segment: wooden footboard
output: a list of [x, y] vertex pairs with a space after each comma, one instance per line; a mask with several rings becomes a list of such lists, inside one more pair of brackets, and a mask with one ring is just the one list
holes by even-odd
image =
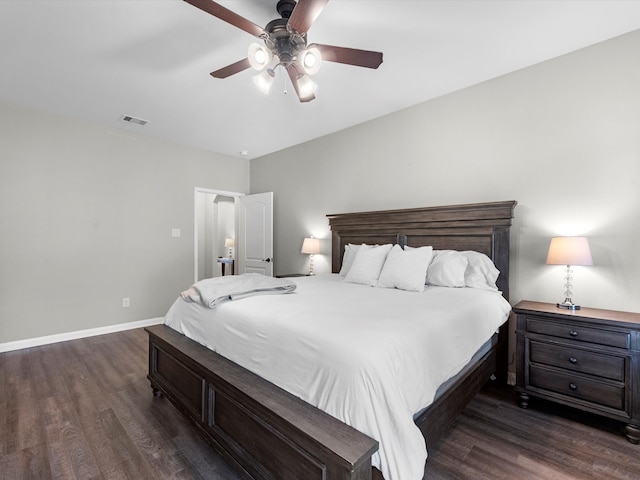
[[149, 379], [155, 395], [165, 396], [196, 425], [202, 434], [220, 454], [257, 480], [369, 480], [372, 474], [371, 457], [378, 449], [378, 442], [241, 367], [164, 325], [146, 328], [149, 335]]
[[[370, 480], [384, 480], [379, 471], [371, 466], [371, 456], [378, 450], [378, 442], [168, 327], [163, 325], [146, 328], [149, 335], [149, 378], [155, 396], [165, 396], [196, 425], [203, 436], [226, 459], [256, 480]], [[496, 372], [497, 353], [500, 342], [496, 334], [493, 347], [479, 362], [453, 385], [416, 419], [416, 423], [422, 432], [428, 446], [436, 442], [472, 398]], [[502, 335], [507, 334], [505, 325], [501, 330]]]

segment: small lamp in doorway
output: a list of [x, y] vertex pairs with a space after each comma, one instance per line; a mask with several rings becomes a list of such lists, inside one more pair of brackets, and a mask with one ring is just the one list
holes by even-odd
[[312, 237], [304, 238], [303, 244], [301, 249], [301, 253], [309, 255], [309, 271], [308, 275], [314, 275], [313, 268], [313, 258], [315, 254], [320, 254], [320, 240], [316, 238]]
[[235, 245], [235, 240], [231, 238], [227, 238], [226, 240], [225, 238], [225, 247], [229, 248], [228, 249], [228, 258], [233, 258], [233, 249]]
[[592, 258], [587, 237], [552, 237], [550, 244], [546, 264], [553, 265], [566, 265], [565, 282], [565, 300], [561, 303], [557, 303], [557, 307], [572, 310], [579, 310], [580, 306], [573, 303], [572, 298], [572, 289], [573, 275], [572, 266], [589, 266], [593, 265]]

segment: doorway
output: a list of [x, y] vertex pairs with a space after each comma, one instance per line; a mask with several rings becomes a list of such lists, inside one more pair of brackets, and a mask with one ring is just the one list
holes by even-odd
[[[218, 257], [228, 257], [230, 248], [225, 246], [226, 239], [236, 239], [237, 218], [235, 205], [236, 199], [245, 195], [240, 193], [220, 191], [196, 187], [194, 193], [194, 283], [205, 278], [221, 276], [221, 265], [217, 261]], [[231, 254], [236, 255], [233, 249]]]

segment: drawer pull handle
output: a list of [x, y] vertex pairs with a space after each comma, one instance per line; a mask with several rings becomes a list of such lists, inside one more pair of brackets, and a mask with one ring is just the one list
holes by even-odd
[[577, 389], [577, 385], [573, 383], [571, 383], [570, 382], [569, 387], [571, 390], [575, 390]]
[[570, 357], [569, 359], [570, 363], [575, 364], [576, 364], [578, 360], [574, 357]]
[[569, 335], [573, 337], [577, 337], [578, 336], [578, 332], [574, 330], [570, 330], [569, 333]]

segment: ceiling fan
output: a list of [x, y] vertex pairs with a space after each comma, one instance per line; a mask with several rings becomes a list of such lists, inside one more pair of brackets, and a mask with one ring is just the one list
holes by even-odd
[[268, 93], [275, 77], [275, 69], [280, 66], [286, 70], [292, 83], [300, 102], [308, 102], [314, 99], [316, 86], [310, 77], [319, 70], [322, 61], [326, 61], [376, 69], [382, 62], [382, 53], [378, 52], [342, 47], [320, 44], [307, 44], [307, 32], [329, 0], [279, 0], [275, 9], [281, 17], [270, 22], [263, 28], [215, 2], [211, 0], [184, 0], [192, 5], [264, 41], [264, 45], [253, 43], [249, 46], [248, 57], [210, 73], [213, 77], [223, 79], [252, 67], [260, 73], [253, 77], [254, 82], [261, 91]]

